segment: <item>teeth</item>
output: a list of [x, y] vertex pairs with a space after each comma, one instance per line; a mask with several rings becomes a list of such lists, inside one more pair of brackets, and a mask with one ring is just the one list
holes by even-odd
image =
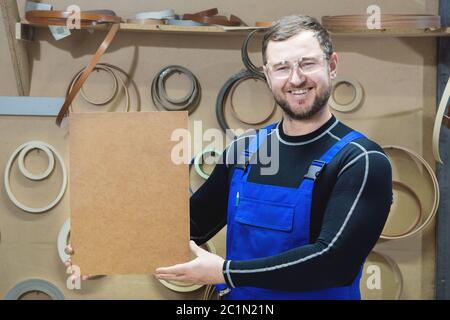
[[307, 94], [305, 93], [309, 92], [310, 89], [303, 89], [301, 90], [293, 90], [292, 89], [291, 94], [298, 95]]

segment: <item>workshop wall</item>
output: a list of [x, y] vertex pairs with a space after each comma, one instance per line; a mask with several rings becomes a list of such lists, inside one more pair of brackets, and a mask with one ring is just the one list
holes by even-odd
[[[365, 96], [363, 105], [352, 113], [333, 112], [341, 120], [382, 145], [394, 144], [409, 148], [421, 155], [434, 167], [431, 146], [431, 140], [436, 102], [436, 38], [351, 37], [335, 36], [333, 41], [340, 58], [339, 75], [355, 77], [363, 87]], [[66, 290], [67, 275], [56, 250], [56, 241], [59, 230], [69, 215], [69, 189], [59, 204], [47, 213], [29, 214], [15, 207], [7, 197], [2, 183], [0, 190], [0, 298], [17, 283], [28, 278], [43, 278], [55, 284], [67, 299], [200, 299], [204, 289], [189, 293], [176, 293], [166, 288], [151, 276], [110, 276], [82, 283], [82, 290]], [[155, 110], [150, 97], [150, 84], [156, 73], [165, 66], [173, 64], [185, 66], [196, 75], [202, 87], [201, 105], [189, 116], [190, 126], [201, 119], [203, 129], [219, 128], [215, 115], [215, 105], [217, 93], [228, 78], [244, 68], [239, 54], [244, 35], [210, 35], [119, 32], [114, 41], [101, 61], [116, 65], [128, 72], [138, 87], [142, 110]], [[152, 11], [172, 8], [178, 13], [195, 12], [216, 6], [224, 15], [235, 14], [251, 25], [260, 20], [273, 20], [286, 15], [300, 13], [315, 16], [346, 14], [364, 14], [368, 5], [377, 4], [387, 13], [417, 13], [438, 14], [438, 0], [398, 0], [394, 1], [352, 0], [331, 1], [321, 0], [282, 0], [274, 2], [253, 0], [156, 1], [110, 1], [84, 0], [53, 1], [54, 9], [64, 9], [75, 2], [82, 10], [111, 9], [126, 19], [139, 11]], [[59, 41], [54, 40], [47, 28], [36, 28], [35, 40], [28, 43], [31, 72], [31, 96], [64, 96], [71, 78], [86, 65], [104, 37], [104, 32], [75, 31], [71, 36]], [[391, 241], [380, 241], [375, 250], [395, 260], [402, 274], [404, 282], [402, 299], [434, 299], [435, 238], [434, 224], [420, 235], [410, 239]], [[0, 116], [0, 168], [4, 169], [10, 156], [19, 145], [30, 140], [42, 140], [52, 145], [60, 152], [68, 167], [68, 127], [56, 127], [53, 118]], [[21, 177], [16, 163], [11, 170], [11, 185], [18, 199], [32, 206], [43, 206], [56, 196], [62, 180], [61, 169], [57, 164], [56, 171], [50, 178], [40, 182], [30, 182]], [[270, 105], [271, 98], [266, 88], [257, 83], [246, 82], [236, 91], [235, 103], [242, 114], [251, 116], [262, 105]], [[0, 95], [16, 95], [14, 76], [10, 61], [7, 41], [0, 22]], [[100, 100], [107, 97], [113, 88], [109, 75], [94, 71], [85, 85], [86, 93], [90, 98]], [[422, 200], [425, 212], [429, 211], [432, 201], [431, 186], [420, 175], [423, 170], [411, 168], [408, 182]], [[174, 76], [167, 81], [168, 94], [180, 97], [185, 93], [187, 80], [182, 77]], [[33, 150], [27, 157], [27, 167], [36, 172], [47, 168], [46, 156]], [[78, 95], [73, 105], [76, 111], [106, 110], [110, 107], [92, 107]], [[258, 35], [250, 44], [250, 55], [256, 65], [261, 65], [259, 39]], [[212, 239], [219, 254], [225, 255], [225, 229]], [[380, 298], [388, 295], [369, 293], [364, 278], [360, 286], [367, 297]], [[193, 186], [198, 187], [203, 181], [192, 172]], [[117, 110], [122, 110], [124, 101], [122, 97], [114, 103]], [[18, 0], [22, 17], [25, 1]], [[230, 118], [231, 127], [238, 127], [240, 123]], [[136, 94], [131, 88], [132, 101], [137, 101]], [[387, 285], [385, 290], [395, 290], [395, 286]], [[280, 111], [272, 118], [279, 119]], [[200, 142], [202, 137], [192, 137]]]

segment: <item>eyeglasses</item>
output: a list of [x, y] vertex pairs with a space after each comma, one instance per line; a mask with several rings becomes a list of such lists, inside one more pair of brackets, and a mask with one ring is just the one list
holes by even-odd
[[269, 72], [273, 78], [280, 79], [286, 79], [291, 75], [294, 68], [299, 68], [303, 74], [307, 75], [318, 71], [323, 67], [323, 63], [326, 59], [326, 55], [324, 53], [323, 55], [308, 57], [303, 57], [295, 61], [280, 61], [276, 63], [267, 63], [266, 66]]

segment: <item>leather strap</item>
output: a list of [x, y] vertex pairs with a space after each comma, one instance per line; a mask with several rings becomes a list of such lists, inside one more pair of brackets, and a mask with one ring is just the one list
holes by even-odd
[[[81, 92], [82, 97], [90, 104], [100, 106], [105, 105], [109, 103], [116, 97], [119, 90], [118, 84], [120, 84], [120, 88], [123, 90], [126, 99], [124, 111], [129, 113], [130, 109], [131, 100], [128, 88], [127, 86], [130, 81], [137, 93], [138, 92], [137, 87], [131, 78], [125, 71], [118, 67], [110, 64], [102, 63], [98, 63], [93, 69], [98, 71], [101, 70], [107, 72], [112, 78], [114, 82], [114, 89], [112, 94], [106, 99], [102, 101], [94, 101], [86, 96], [82, 87]], [[84, 72], [85, 68], [83, 68], [73, 77], [67, 89], [66, 96], [70, 93], [73, 89], [74, 84]], [[114, 72], [117, 71], [121, 73], [125, 76], [127, 80], [125, 81], [119, 76]], [[140, 108], [140, 104], [138, 100], [137, 105], [137, 110], [141, 109]], [[70, 105], [70, 112], [73, 112], [72, 105]]]
[[[432, 15], [404, 14], [381, 14], [381, 29], [432, 29], [441, 27], [440, 16]], [[367, 23], [368, 15], [340, 15], [338, 16], [322, 16], [322, 23], [325, 28], [331, 31], [336, 30], [359, 30], [363, 29], [367, 30]]]
[[434, 198], [432, 207], [429, 213], [424, 222], [421, 223], [418, 227], [411, 231], [405, 234], [398, 236], [382, 236], [379, 238], [391, 240], [402, 239], [414, 236], [426, 228], [435, 216], [439, 205], [440, 197], [440, 193], [438, 180], [433, 170], [429, 164], [425, 160], [425, 159], [413, 151], [403, 147], [391, 145], [387, 146], [382, 146], [383, 150], [399, 150], [404, 152], [410, 156], [414, 160], [421, 163], [424, 166], [430, 177], [433, 187]]
[[221, 15], [217, 15], [218, 13], [217, 7], [199, 12], [192, 14], [186, 14], [182, 15], [182, 20], [189, 20], [194, 21], [200, 23], [211, 25], [212, 24], [216, 25], [229, 26], [246, 26], [246, 24], [238, 17], [234, 15], [230, 15], [229, 19], [225, 16]]
[[[25, 13], [25, 17], [30, 23], [37, 24], [48, 25], [67, 26], [67, 19], [72, 18], [73, 12], [68, 11], [46, 10], [33, 10]], [[94, 26], [98, 24], [113, 23], [121, 23], [121, 18], [115, 15], [114, 11], [108, 10], [94, 10], [92, 11], [84, 11], [80, 12], [80, 25], [84, 27], [90, 26]]]
[[444, 114], [446, 109], [450, 102], [450, 78], [449, 78], [446, 85], [440, 101], [438, 109], [436, 115], [433, 129], [432, 146], [433, 154], [436, 161], [442, 164], [443, 162], [440, 156], [439, 145], [439, 141], [442, 124], [446, 127], [450, 129], [450, 108], [449, 106], [447, 115]]
[[255, 24], [256, 28], [257, 27], [269, 28], [272, 27], [273, 23], [273, 21], [256, 21]]
[[73, 87], [66, 97], [66, 99], [57, 117], [56, 121], [57, 125], [60, 125], [69, 108], [69, 107], [76, 96], [81, 89], [82, 86], [89, 76], [110, 44], [119, 30], [120, 26], [119, 24], [113, 24], [102, 43], [92, 58], [90, 62], [81, 75], [76, 81], [73, 85]]
[[189, 16], [193, 16], [193, 15], [206, 17], [206, 16], [210, 17], [218, 14], [218, 9], [216, 8], [212, 8], [210, 9], [205, 10], [192, 14], [185, 14], [181, 16], [181, 19], [184, 20], [190, 20]]
[[[117, 33], [120, 27], [121, 18], [115, 15], [114, 11], [106, 10], [98, 10], [94, 11], [85, 11], [80, 13], [81, 25], [84, 26], [94, 26], [98, 24], [111, 24], [111, 27], [102, 43], [83, 72], [73, 85], [72, 90], [67, 94], [66, 99], [57, 117], [56, 121], [57, 125], [60, 125], [72, 102], [91, 72], [92, 72], [102, 56], [109, 46]], [[71, 18], [72, 12], [62, 11], [55, 11], [38, 10], [26, 12], [26, 19], [32, 23], [47, 25], [66, 25], [67, 18]]]

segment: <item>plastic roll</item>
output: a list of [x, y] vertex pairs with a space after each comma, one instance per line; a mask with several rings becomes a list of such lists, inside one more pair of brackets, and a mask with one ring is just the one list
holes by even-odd
[[213, 149], [207, 149], [198, 153], [194, 161], [195, 170], [199, 176], [200, 176], [205, 180], [209, 178], [209, 174], [206, 173], [203, 169], [200, 164], [202, 163], [201, 159], [203, 159], [205, 155], [209, 155], [220, 156], [220, 153], [217, 151]]
[[[337, 111], [345, 113], [350, 112], [358, 108], [362, 103], [364, 95], [363, 89], [360, 83], [355, 79], [347, 77], [337, 77], [332, 81], [333, 85], [332, 93], [329, 100], [329, 104], [331, 108]], [[341, 104], [336, 101], [334, 97], [334, 92], [337, 87], [342, 84], [351, 85], [355, 89], [355, 94], [351, 102], [347, 104]]]
[[[44, 142], [38, 141], [30, 141], [21, 145], [15, 150], [10, 158], [7, 163], [5, 170], [4, 178], [4, 182], [5, 190], [9, 199], [19, 208], [27, 212], [34, 213], [40, 213], [45, 212], [49, 210], [59, 203], [63, 196], [66, 190], [68, 177], [67, 176], [67, 171], [63, 160], [61, 156], [54, 147]], [[50, 160], [55, 154], [61, 166], [63, 175], [63, 181], [58, 195], [51, 203], [44, 207], [40, 208], [32, 208], [25, 205], [18, 200], [14, 195], [11, 189], [10, 184], [10, 175], [12, 164], [17, 156], [24, 150], [25, 150], [22, 154], [22, 164], [19, 163], [19, 169], [21, 165], [22, 167], [21, 172], [23, 173], [22, 169], [26, 171], [24, 164], [24, 158], [27, 152], [35, 148], [46, 151], [47, 155], [51, 155]], [[52, 153], [47, 153], [46, 149], [50, 150]], [[37, 176], [39, 179], [43, 174]], [[44, 173], [45, 173], [49, 170], [47, 169]], [[52, 170], [48, 173], [50, 174]]]
[[175, 14], [173, 9], [165, 9], [167, 10], [157, 11], [143, 12], [135, 14], [134, 18], [143, 20], [144, 19], [168, 19], [172, 18], [176, 15]]
[[58, 234], [57, 242], [57, 246], [58, 254], [60, 258], [60, 259], [64, 264], [70, 257], [71, 256], [65, 253], [65, 248], [67, 245], [70, 232], [70, 218], [68, 218], [64, 223], [60, 230]]
[[38, 291], [46, 294], [52, 298], [52, 300], [66, 300], [63, 294], [56, 286], [49, 282], [45, 280], [39, 279], [29, 279], [19, 283], [12, 288], [7, 293], [4, 298], [6, 300], [19, 300], [21, 296], [29, 292]]
[[[182, 282], [174, 281], [168, 281], [160, 279], [157, 280], [169, 289], [178, 292], [191, 292], [199, 289], [205, 285], [199, 284], [195, 284]], [[212, 242], [210, 241], [209, 241], [205, 243], [206, 249], [208, 251], [215, 254], [216, 250]]]

